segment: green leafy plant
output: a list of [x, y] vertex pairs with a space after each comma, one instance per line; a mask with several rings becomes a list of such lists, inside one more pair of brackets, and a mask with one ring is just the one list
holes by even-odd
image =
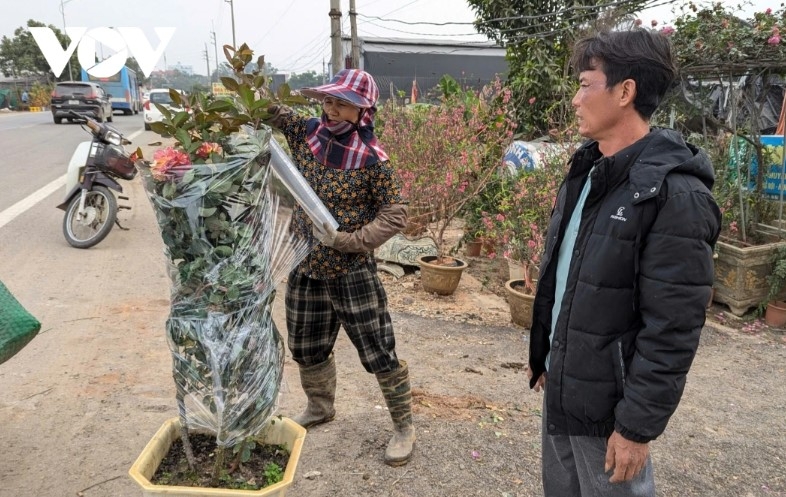
[[769, 285], [768, 293], [765, 301], [760, 304], [759, 310], [763, 311], [769, 302], [777, 300], [782, 291], [786, 288], [786, 247], [779, 245], [772, 260], [772, 272], [766, 278]]
[[271, 462], [266, 465], [264, 469], [264, 476], [267, 486], [277, 483], [283, 480], [284, 472], [282, 467], [275, 463]]
[[[217, 485], [226, 469], [228, 448], [237, 455], [240, 464], [250, 456], [254, 439], [270, 424], [283, 372], [283, 344], [271, 317], [276, 284], [309, 252], [308, 243], [289, 233], [286, 222], [277, 222], [277, 199], [271, 189], [271, 170], [268, 166], [270, 129], [262, 124], [273, 102], [298, 103], [303, 98], [292, 96], [284, 85], [275, 96], [267, 89], [267, 77], [258, 70], [246, 71], [254, 53], [244, 44], [238, 50], [225, 45], [224, 52], [235, 76], [221, 78], [230, 95], [215, 99], [196, 91], [187, 97], [174, 90], [169, 91], [176, 108], [173, 112], [160, 106], [164, 121], [151, 125], [153, 131], [174, 139], [174, 145], [155, 152], [151, 162], [142, 160], [140, 150], [136, 152], [143, 185], [153, 207], [165, 249], [171, 281], [171, 307], [166, 329], [173, 360], [173, 375], [177, 389], [176, 398], [181, 419], [183, 448], [190, 467], [196, 465], [187, 433], [194, 425], [215, 433], [217, 445], [212, 484]], [[260, 56], [256, 67], [265, 67]]]

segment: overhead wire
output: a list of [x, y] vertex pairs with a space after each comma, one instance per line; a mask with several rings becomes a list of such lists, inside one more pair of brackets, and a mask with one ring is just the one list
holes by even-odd
[[448, 37], [457, 36], [484, 36], [483, 34], [475, 32], [476, 33], [469, 33], [453, 34], [455, 33], [445, 34], [422, 33], [400, 30], [376, 24], [370, 21], [367, 21], [363, 24], [369, 24], [376, 27], [391, 31], [405, 34], [409, 34], [421, 36]]
[[290, 0], [288, 7], [278, 17], [275, 21], [271, 23], [269, 28], [259, 39], [254, 42], [252, 46], [255, 46], [260, 43], [278, 26], [279, 22], [289, 11], [296, 3], [297, 5], [298, 0]]

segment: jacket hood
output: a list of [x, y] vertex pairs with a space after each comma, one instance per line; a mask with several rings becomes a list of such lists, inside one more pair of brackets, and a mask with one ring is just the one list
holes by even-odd
[[678, 173], [694, 176], [702, 182], [710, 191], [714, 183], [714, 171], [711, 161], [704, 151], [684, 141], [680, 133], [670, 129], [663, 129], [655, 128], [641, 140], [630, 147], [617, 154], [617, 160], [621, 160], [618, 155], [623, 154], [635, 157], [635, 161], [631, 166], [629, 177], [638, 199], [643, 200], [657, 194], [666, 176], [671, 173]]

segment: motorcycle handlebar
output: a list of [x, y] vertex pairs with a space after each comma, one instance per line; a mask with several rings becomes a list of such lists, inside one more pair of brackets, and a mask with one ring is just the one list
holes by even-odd
[[100, 125], [94, 120], [88, 116], [80, 114], [72, 110], [68, 112], [74, 117], [74, 118], [80, 122], [84, 122], [89, 129], [94, 133], [98, 133], [100, 130]]

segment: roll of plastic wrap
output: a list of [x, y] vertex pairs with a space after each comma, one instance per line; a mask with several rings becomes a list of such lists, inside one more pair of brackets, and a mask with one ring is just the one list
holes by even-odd
[[270, 141], [271, 157], [270, 164], [278, 177], [304, 210], [316, 227], [321, 230], [326, 221], [335, 229], [339, 228], [338, 223], [300, 173], [289, 156], [272, 137]]

